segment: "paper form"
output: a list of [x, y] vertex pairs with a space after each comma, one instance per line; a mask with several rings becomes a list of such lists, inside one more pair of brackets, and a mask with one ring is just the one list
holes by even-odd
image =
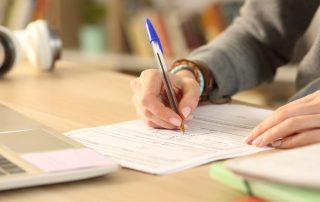
[[138, 170], [154, 174], [164, 174], [173, 172], [207, 163], [215, 160], [219, 160], [254, 153], [268, 148], [258, 148], [247, 145], [243, 142], [244, 137], [259, 123], [269, 115], [272, 111], [236, 104], [226, 104], [222, 105], [213, 105], [201, 106], [193, 113], [194, 119], [188, 123], [189, 127], [183, 136], [179, 130], [175, 130], [154, 129], [147, 126], [140, 120], [125, 122], [117, 124], [98, 127], [75, 130], [67, 133], [68, 136], [101, 153], [113, 159], [118, 162], [124, 167]]

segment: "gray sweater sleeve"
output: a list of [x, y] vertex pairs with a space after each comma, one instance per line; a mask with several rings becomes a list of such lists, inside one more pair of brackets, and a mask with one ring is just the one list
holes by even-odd
[[307, 28], [313, 16], [319, 5], [319, 0], [247, 0], [240, 11], [240, 15], [226, 31], [209, 43], [197, 49], [190, 54], [187, 59], [200, 62], [212, 71], [218, 87], [214, 89], [210, 96], [213, 99], [228, 95], [232, 95], [239, 91], [253, 87], [264, 81], [272, 80], [278, 66], [288, 63], [292, 55], [295, 43]]

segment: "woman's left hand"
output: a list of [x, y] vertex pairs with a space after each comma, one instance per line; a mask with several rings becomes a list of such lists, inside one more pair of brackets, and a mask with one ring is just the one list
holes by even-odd
[[274, 112], [270, 117], [265, 120], [260, 124], [246, 137], [245, 142], [252, 145], [260, 147], [265, 146], [271, 146], [277, 148], [290, 148], [297, 147], [320, 142], [320, 90], [302, 98], [289, 103], [281, 107]]

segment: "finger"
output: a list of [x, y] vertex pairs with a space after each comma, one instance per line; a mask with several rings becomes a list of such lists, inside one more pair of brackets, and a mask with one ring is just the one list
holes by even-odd
[[[163, 125], [155, 123], [147, 114], [147, 116], [143, 115], [143, 113], [141, 111], [137, 110], [136, 111], [137, 113], [144, 122], [150, 127], [155, 128], [160, 128], [158, 129], [162, 128], [173, 129], [175, 128], [170, 126], [168, 127], [167, 127]], [[143, 112], [145, 113], [147, 112]]]
[[310, 130], [299, 133], [295, 135], [289, 136], [281, 140], [276, 141], [272, 143], [272, 147], [278, 148], [281, 149], [286, 149], [290, 148], [299, 147], [311, 144], [320, 143], [320, 129], [313, 129], [315, 130]]
[[191, 116], [191, 114], [197, 106], [199, 101], [199, 96], [200, 92], [199, 85], [195, 80], [191, 79], [187, 79], [184, 83], [183, 81], [182, 93], [182, 97], [179, 103], [179, 110], [182, 114], [185, 120], [186, 119], [187, 119], [190, 114]]
[[157, 69], [150, 69], [142, 72], [140, 76], [141, 94], [141, 95], [146, 96], [159, 96], [161, 92], [162, 86], [162, 81], [160, 73]]
[[[177, 126], [181, 124], [181, 117], [175, 112], [170, 108], [164, 105], [159, 97], [161, 92], [161, 88], [159, 83], [155, 84], [157, 79], [160, 75], [154, 72], [150, 72], [143, 80], [145, 80], [141, 82], [145, 84], [141, 86], [141, 93], [137, 101], [138, 105], [142, 108], [144, 108], [151, 112], [152, 114], [166, 122], [170, 122], [173, 125]], [[153, 90], [157, 88], [158, 89], [157, 91]], [[162, 82], [160, 79], [160, 83]]]
[[147, 124], [150, 122], [154, 124], [155, 125], [157, 126], [153, 128], [160, 128], [173, 129], [177, 129], [177, 126], [175, 126], [162, 120], [155, 116], [149, 111], [147, 110], [143, 110], [142, 113], [142, 119], [146, 121], [144, 122], [147, 122]]
[[313, 100], [317, 97], [320, 96], [320, 91], [317, 91], [313, 93], [301, 98], [288, 103], [288, 104], [285, 105], [279, 108], [279, 110], [284, 109], [282, 108], [290, 107], [294, 105], [298, 105], [304, 103], [309, 102]]
[[303, 103], [298, 105], [295, 107], [291, 107], [286, 109], [284, 108], [281, 110], [277, 110], [269, 117], [260, 124], [255, 128], [253, 130], [250, 134], [245, 140], [246, 143], [251, 144], [253, 140], [254, 140], [263, 133], [270, 129], [271, 128], [289, 118], [291, 118], [297, 116], [306, 115], [310, 115], [319, 113], [320, 111], [319, 107], [316, 105], [320, 105], [318, 103], [310, 102], [306, 102], [308, 103]]
[[160, 126], [156, 124], [150, 120], [149, 120], [143, 116], [140, 112], [139, 108], [136, 101], [136, 97], [134, 96], [132, 96], [132, 101], [135, 107], [136, 112], [140, 117], [143, 121], [144, 122], [150, 127], [155, 128], [160, 128]]
[[135, 105], [136, 110], [139, 116], [149, 125], [148, 123], [151, 122], [150, 126], [151, 124], [156, 125], [156, 128], [160, 128], [175, 129], [178, 127], [176, 126], [180, 126], [181, 122], [179, 123], [175, 123], [178, 121], [173, 122], [176, 124], [169, 123], [154, 115], [151, 111], [144, 107], [140, 105], [138, 101], [136, 96], [133, 96], [133, 101]]
[[151, 120], [145, 119], [142, 118], [142, 119], [146, 124], [147, 125], [152, 128], [158, 129], [162, 128], [160, 126], [152, 122]]
[[141, 98], [145, 100], [141, 101], [140, 101], [142, 110], [144, 108], [151, 112], [154, 116], [163, 121], [168, 122], [175, 126], [180, 126], [182, 121], [181, 117], [175, 112], [170, 108], [165, 106], [158, 98], [152, 97], [151, 96], [147, 97]]
[[[171, 109], [167, 107], [163, 104], [159, 98], [160, 96], [162, 83], [161, 76], [158, 70], [151, 69], [153, 70], [146, 70], [142, 72], [140, 77], [141, 79], [141, 85], [140, 94], [137, 100], [137, 104], [139, 108], [143, 111], [150, 111], [156, 118], [161, 120], [165, 122], [168, 122], [175, 126], [180, 126], [182, 121], [180, 116]], [[156, 122], [156, 124], [160, 124], [160, 122]]]
[[252, 144], [256, 146], [266, 146], [266, 145], [275, 141], [279, 139], [281, 139], [294, 134], [300, 133], [300, 132], [320, 127], [320, 114], [316, 114], [318, 115], [307, 115], [290, 118], [273, 127], [262, 134], [253, 141]]

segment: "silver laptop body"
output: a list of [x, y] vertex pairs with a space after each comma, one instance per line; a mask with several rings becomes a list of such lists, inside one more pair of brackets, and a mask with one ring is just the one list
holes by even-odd
[[[71, 181], [80, 180], [100, 176], [115, 171], [119, 168], [118, 164], [106, 158], [102, 160], [108, 162], [103, 165], [93, 165], [89, 163], [86, 167], [87, 156], [84, 156], [84, 162], [81, 155], [74, 154], [81, 166], [74, 168], [67, 168], [75, 165], [56, 165], [57, 168], [49, 164], [51, 159], [50, 155], [54, 155], [59, 160], [69, 160], [64, 158], [71, 158], [63, 155], [65, 151], [70, 153], [70, 151], [87, 151], [87, 148], [62, 134], [55, 131], [5, 106], [0, 104], [0, 190], [4, 190], [49, 184]], [[100, 158], [94, 151], [90, 151], [90, 155], [96, 155]]]

